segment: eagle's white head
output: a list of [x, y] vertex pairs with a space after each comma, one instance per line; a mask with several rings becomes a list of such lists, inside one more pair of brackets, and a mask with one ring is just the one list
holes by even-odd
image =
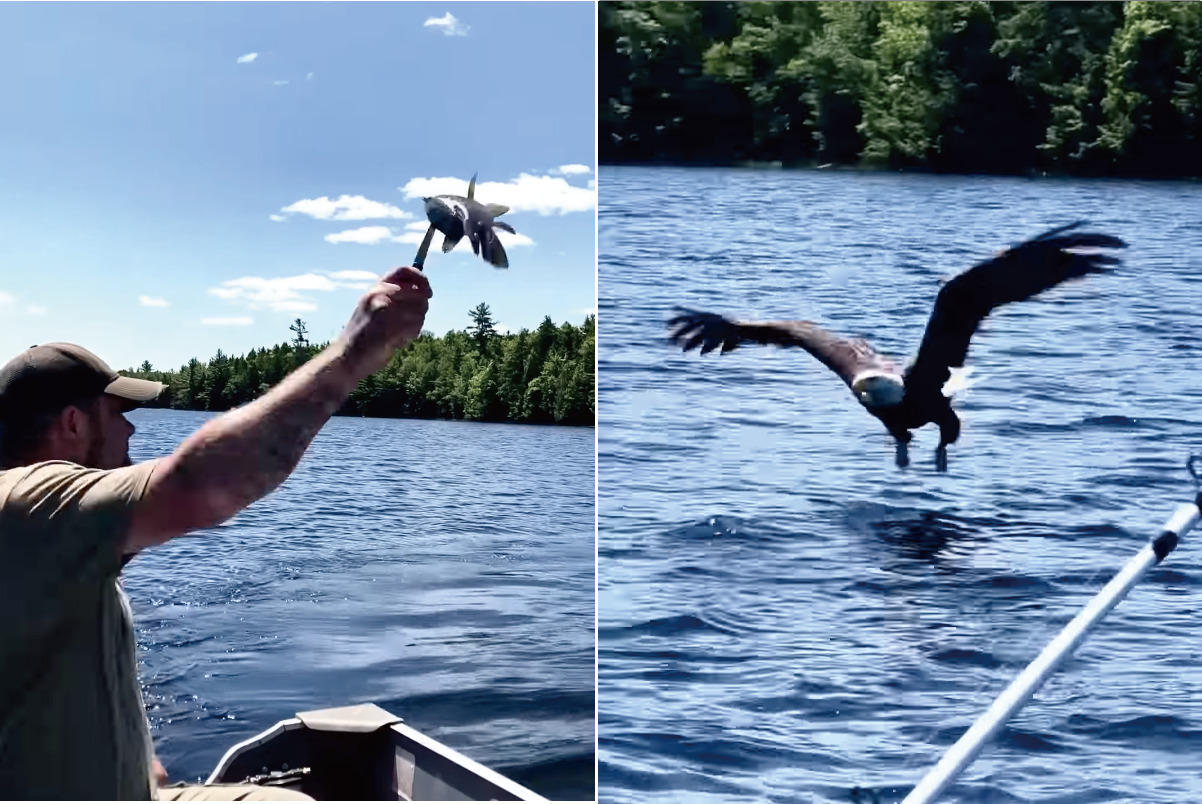
[[896, 406], [902, 402], [905, 392], [904, 378], [899, 375], [878, 370], [867, 370], [856, 375], [852, 382], [852, 389], [861, 403], [869, 409]]

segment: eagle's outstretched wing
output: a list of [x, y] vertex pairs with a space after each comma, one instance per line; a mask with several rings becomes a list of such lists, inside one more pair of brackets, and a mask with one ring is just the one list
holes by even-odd
[[916, 357], [906, 374], [907, 391], [923, 396], [938, 393], [950, 376], [950, 368], [963, 366], [972, 337], [982, 320], [993, 310], [1005, 304], [1029, 299], [1064, 282], [1107, 270], [1104, 266], [1120, 263], [1116, 257], [1096, 252], [1079, 253], [1076, 249], [1122, 248], [1127, 245], [1117, 237], [1096, 233], [1065, 233], [1083, 223], [1078, 222], [1052, 230], [1000, 253], [992, 259], [978, 264], [952, 279], [940, 289]]
[[849, 387], [857, 374], [868, 369], [893, 371], [892, 363], [880, 355], [865, 340], [841, 338], [808, 321], [738, 321], [713, 313], [677, 308], [680, 314], [668, 321], [668, 326], [673, 329], [670, 339], [687, 351], [699, 346], [703, 355], [721, 346], [722, 353], [731, 351], [743, 343], [769, 344], [784, 347], [801, 347], [841, 377]]

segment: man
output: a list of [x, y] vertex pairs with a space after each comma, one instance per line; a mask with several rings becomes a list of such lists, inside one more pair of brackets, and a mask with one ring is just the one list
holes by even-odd
[[91, 352], [67, 343], [32, 347], [0, 369], [0, 695], [0, 799], [174, 799], [305, 798], [276, 788], [157, 788], [161, 770], [153, 751], [137, 678], [131, 612], [116, 580], [125, 561], [137, 552], [185, 534], [218, 525], [275, 489], [288, 477], [321, 427], [342, 405], [360, 380], [383, 368], [394, 352], [419, 336], [432, 292], [426, 278], [417, 268], [401, 267], [386, 275], [361, 298], [338, 339], [259, 399], [207, 422], [166, 457], [131, 466], [127, 445], [134, 428], [122, 414], [158, 396], [162, 384], [119, 376]]

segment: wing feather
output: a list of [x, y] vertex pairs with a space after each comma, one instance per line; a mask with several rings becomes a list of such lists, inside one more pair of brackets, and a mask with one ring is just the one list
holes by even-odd
[[679, 314], [667, 322], [673, 330], [670, 339], [687, 351], [699, 347], [702, 355], [721, 347], [721, 353], [729, 352], [746, 343], [802, 348], [838, 375], [850, 386], [854, 376], [867, 369], [893, 371], [892, 363], [880, 355], [865, 340], [841, 338], [811, 322], [798, 320], [776, 321], [738, 321], [713, 313], [677, 308]]
[[985, 317], [1002, 305], [1029, 299], [1064, 282], [1107, 271], [1105, 266], [1119, 264], [1119, 259], [1107, 254], [1078, 252], [1074, 249], [1124, 248], [1126, 243], [1110, 235], [1095, 233], [1066, 233], [1082, 224], [1078, 222], [1051, 230], [976, 265], [947, 282], [939, 292], [916, 357], [906, 374], [907, 389], [922, 394], [937, 393], [951, 376], [950, 369], [963, 367], [972, 337]]

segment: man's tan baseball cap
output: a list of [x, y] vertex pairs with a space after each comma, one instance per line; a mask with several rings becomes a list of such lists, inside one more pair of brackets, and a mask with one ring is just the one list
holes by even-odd
[[163, 383], [127, 377], [118, 374], [96, 355], [78, 345], [60, 342], [33, 346], [0, 368], [0, 417], [51, 411], [107, 393], [127, 401], [126, 409], [136, 408], [156, 398], [167, 386]]

